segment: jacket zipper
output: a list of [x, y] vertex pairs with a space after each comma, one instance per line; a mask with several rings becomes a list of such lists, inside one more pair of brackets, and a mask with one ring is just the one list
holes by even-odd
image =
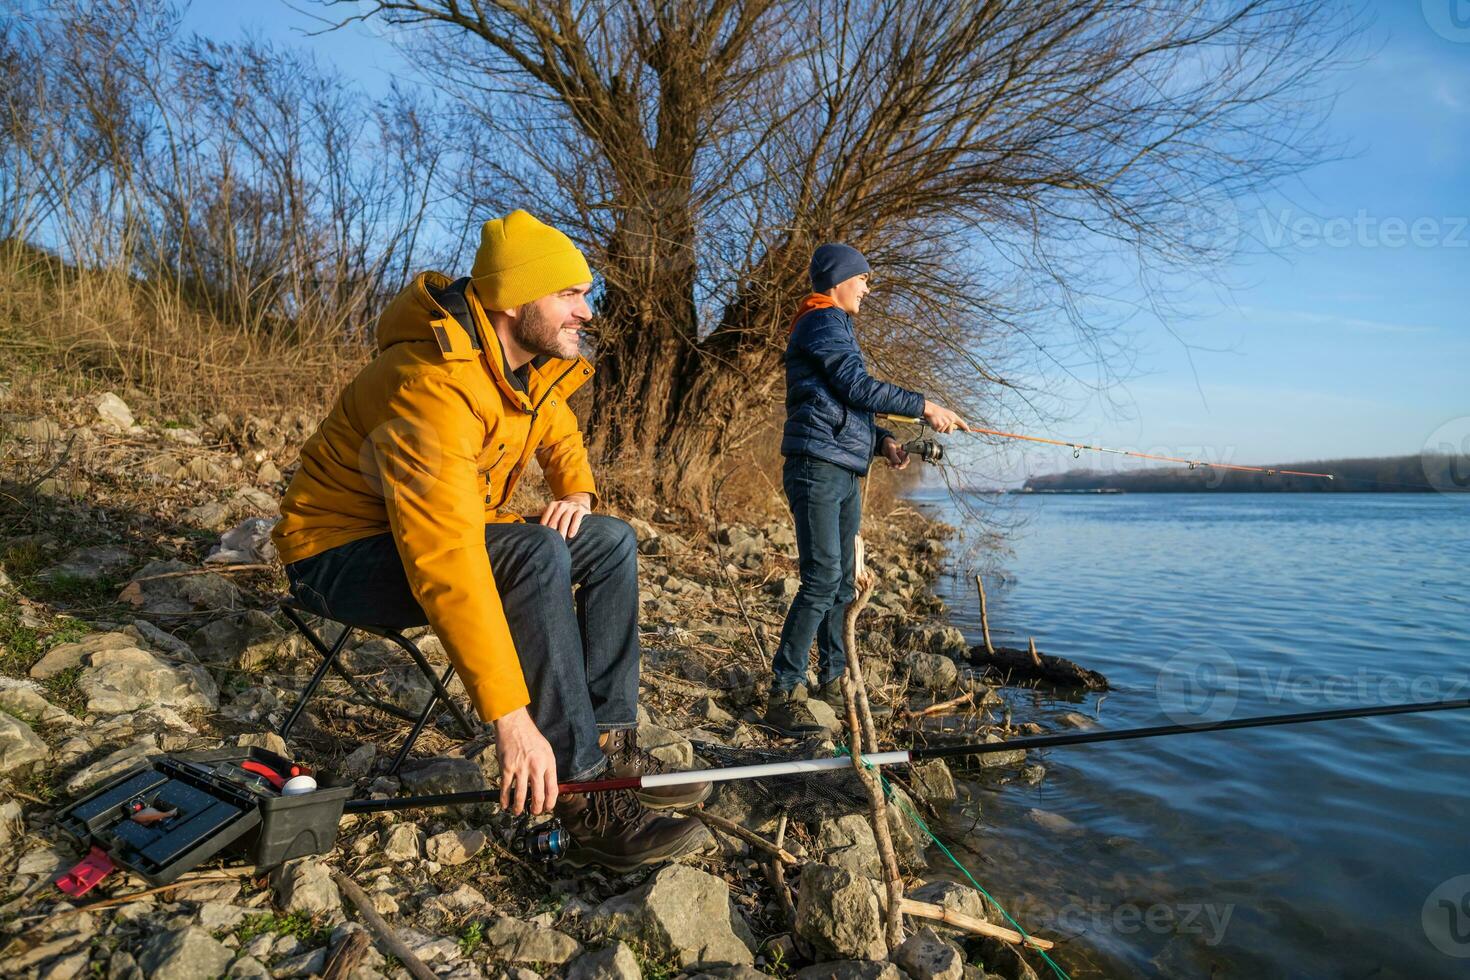
[[[539, 417], [539, 409], [561, 381], [575, 369], [577, 361], [573, 361], [571, 365], [559, 375], [547, 388], [537, 403], [528, 410], [531, 420], [527, 443], [531, 443], [529, 437]], [[508, 499], [511, 491], [510, 480], [508, 480], [502, 499], [494, 506], [497, 511]], [[514, 472], [524, 465], [528, 457], [523, 457], [515, 465], [511, 471]]]

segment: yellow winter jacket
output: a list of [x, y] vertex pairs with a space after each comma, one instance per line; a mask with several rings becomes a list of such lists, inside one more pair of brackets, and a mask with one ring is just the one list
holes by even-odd
[[480, 715], [489, 722], [530, 702], [485, 548], [484, 524], [522, 519], [502, 510], [534, 453], [555, 498], [596, 489], [576, 418], [566, 399], [593, 374], [586, 359], [533, 361], [525, 395], [506, 379], [500, 343], [471, 287], [465, 296], [484, 351], [475, 351], [469, 335], [434, 297], [451, 284], [447, 276], [432, 271], [420, 275], [392, 300], [377, 324], [378, 355], [346, 386], [323, 423], [302, 448], [299, 468], [287, 490], [273, 538], [284, 564], [294, 562], [356, 539], [391, 531], [412, 589]]

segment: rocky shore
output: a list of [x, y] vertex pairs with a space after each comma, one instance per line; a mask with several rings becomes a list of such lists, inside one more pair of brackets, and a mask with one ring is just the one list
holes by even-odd
[[[306, 415], [171, 420], [136, 417], [128, 399], [111, 392], [59, 407], [8, 387], [0, 400], [0, 855], [0, 944], [8, 976], [132, 978], [410, 976], [404, 966], [361, 938], [362, 918], [336, 877], [355, 883], [412, 953], [444, 978], [788, 977], [941, 980], [1034, 976], [1014, 947], [937, 922], [909, 918], [908, 941], [890, 954], [883, 943], [878, 853], [865, 813], [798, 809], [722, 789], [707, 811], [781, 843], [799, 863], [773, 875], [765, 850], [715, 828], [704, 851], [661, 868], [625, 876], [544, 867], [510, 852], [511, 819], [486, 806], [344, 817], [333, 851], [268, 870], [215, 861], [161, 892], [119, 871], [73, 907], [52, 883], [82, 855], [57, 828], [54, 815], [79, 793], [157, 754], [251, 744], [302, 760], [372, 796], [482, 788], [497, 779], [493, 746], [428, 730], [398, 777], [383, 775], [404, 726], [358, 702], [346, 686], [330, 679], [284, 744], [274, 732], [317, 659], [274, 609], [285, 585], [267, 537], [279, 495], [313, 419]], [[631, 494], [621, 510], [640, 538], [643, 662], [639, 743], [675, 768], [704, 766], [720, 748], [816, 755], [834, 752], [832, 741], [778, 742], [756, 724], [783, 611], [797, 588], [794, 537], [787, 521], [697, 521]], [[998, 699], [931, 591], [948, 530], [903, 507], [871, 517], [864, 533], [879, 584], [858, 635], [874, 700], [892, 708], [886, 737], [902, 745], [924, 736], [923, 707], [964, 696], [972, 733], [1010, 734], [985, 722]], [[995, 923], [999, 911], [927, 861], [927, 837], [899, 807], [889, 811], [911, 898]], [[346, 653], [350, 670], [382, 697], [422, 706], [428, 687], [389, 643], [364, 636]], [[913, 812], [935, 817], [964, 792], [941, 762], [895, 774], [896, 794]], [[1024, 752], [986, 756], [987, 764], [1022, 774]], [[830, 709], [811, 701], [813, 721], [836, 728]], [[434, 637], [417, 631], [429, 659], [444, 662]]]

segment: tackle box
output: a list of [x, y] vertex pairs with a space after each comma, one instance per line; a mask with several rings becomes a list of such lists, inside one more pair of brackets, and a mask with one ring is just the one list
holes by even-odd
[[[132, 870], [153, 885], [167, 884], [220, 853], [240, 857], [264, 870], [294, 858], [327, 851], [333, 846], [345, 801], [352, 792], [352, 786], [324, 787], [299, 795], [285, 796], [265, 777], [244, 766], [249, 762], [284, 777], [291, 772], [292, 762], [261, 748], [245, 747], [160, 756], [117, 777], [61, 811], [58, 818], [60, 828], [83, 845], [105, 852], [115, 865]], [[135, 815], [147, 817], [149, 822], [136, 821]]]

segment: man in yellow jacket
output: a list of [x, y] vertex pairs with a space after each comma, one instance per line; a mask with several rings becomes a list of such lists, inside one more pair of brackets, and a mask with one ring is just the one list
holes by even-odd
[[[586, 300], [593, 275], [572, 240], [521, 210], [485, 223], [470, 277], [456, 281], [434, 271], [420, 275], [391, 301], [377, 323], [378, 354], [344, 390], [317, 431], [304, 446], [273, 536], [298, 601], [340, 622], [395, 627], [432, 625], [481, 717], [494, 724], [502, 777], [501, 804], [515, 811], [558, 812], [576, 844], [567, 860], [624, 869], [673, 857], [698, 846], [706, 836], [698, 821], [651, 812], [698, 803], [710, 786], [558, 797], [557, 782], [658, 771], [658, 762], [635, 746], [639, 658], [636, 541], [627, 523], [594, 512], [596, 487], [569, 396], [593, 375], [579, 351], [579, 333], [592, 315]], [[533, 522], [505, 510], [506, 502], [534, 456], [554, 497]]]

